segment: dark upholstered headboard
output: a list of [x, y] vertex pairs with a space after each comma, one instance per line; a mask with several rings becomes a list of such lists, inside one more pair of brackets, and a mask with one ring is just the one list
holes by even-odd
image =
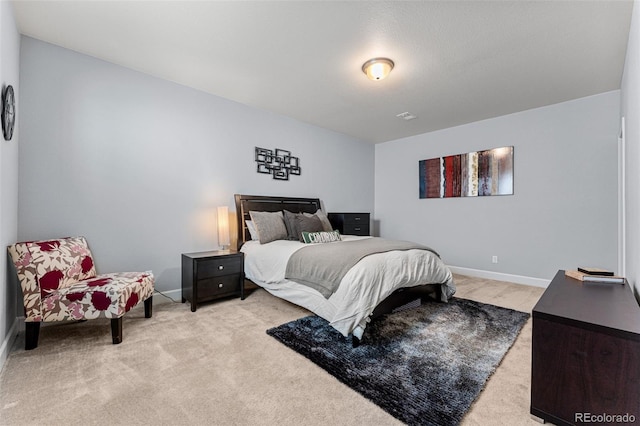
[[322, 207], [319, 198], [279, 197], [275, 196], [255, 196], [251, 195], [235, 194], [235, 199], [238, 235], [237, 246], [238, 250], [246, 240], [247, 241], [251, 239], [244, 220], [250, 220], [249, 211], [267, 211], [271, 212], [278, 211], [287, 210], [293, 213], [314, 213]]

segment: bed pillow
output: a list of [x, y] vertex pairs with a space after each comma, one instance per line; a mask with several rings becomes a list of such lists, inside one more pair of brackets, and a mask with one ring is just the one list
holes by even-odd
[[256, 229], [253, 223], [254, 222], [250, 220], [246, 220], [245, 222], [251, 238], [251, 240], [259, 240], [258, 234]]
[[288, 239], [293, 240], [299, 240], [300, 236], [299, 232], [297, 230], [296, 217], [302, 215], [298, 213], [293, 213], [284, 209], [284, 218], [286, 229], [287, 229]]
[[296, 231], [298, 236], [299, 241], [303, 243], [303, 239], [302, 232], [319, 232], [324, 230], [322, 223], [318, 217], [314, 215], [312, 216], [300, 215], [295, 216]]
[[256, 229], [260, 243], [263, 244], [277, 240], [287, 240], [287, 232], [284, 221], [283, 214], [281, 211], [275, 212], [268, 212], [250, 211], [250, 217]]
[[325, 213], [321, 210], [317, 210], [314, 214], [306, 213], [303, 214], [308, 217], [315, 216], [319, 218], [323, 225], [323, 230], [328, 232], [333, 230], [333, 228], [328, 218]]
[[333, 231], [327, 232], [323, 231], [319, 232], [309, 232], [303, 231], [302, 233], [303, 243], [326, 243], [330, 242], [341, 241], [341, 237], [338, 229]]
[[328, 218], [325, 213], [321, 210], [317, 210], [315, 214], [320, 220], [323, 225], [323, 230], [328, 232], [333, 231], [333, 228]]

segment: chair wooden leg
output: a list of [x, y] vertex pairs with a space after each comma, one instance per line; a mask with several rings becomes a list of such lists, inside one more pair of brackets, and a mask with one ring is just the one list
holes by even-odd
[[151, 296], [144, 301], [145, 318], [151, 318], [152, 316], [152, 310], [153, 300], [153, 296]]
[[122, 342], [122, 325], [123, 321], [122, 317], [118, 317], [120, 318], [112, 318], [111, 320], [111, 324], [112, 338], [113, 344], [118, 344]]
[[30, 350], [35, 349], [38, 345], [39, 334], [41, 322], [25, 322], [25, 350]]

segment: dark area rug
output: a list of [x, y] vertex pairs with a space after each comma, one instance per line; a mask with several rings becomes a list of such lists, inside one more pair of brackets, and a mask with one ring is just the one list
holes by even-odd
[[362, 345], [353, 349], [350, 339], [343, 336], [329, 325], [327, 321], [316, 316], [308, 316], [268, 330], [267, 333], [306, 357], [401, 421], [413, 425], [454, 425], [459, 423], [517, 337], [530, 314], [464, 299], [454, 298], [448, 303], [427, 303], [419, 307], [386, 315], [375, 320], [367, 326]]

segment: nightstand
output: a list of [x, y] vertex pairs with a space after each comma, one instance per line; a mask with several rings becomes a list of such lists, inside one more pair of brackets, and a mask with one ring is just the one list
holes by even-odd
[[239, 295], [244, 301], [244, 262], [243, 253], [232, 250], [213, 251], [182, 254], [182, 302], [185, 303], [188, 299], [191, 303], [191, 311], [195, 313], [198, 303]]
[[328, 218], [333, 228], [338, 230], [340, 234], [366, 236], [370, 235], [370, 213], [328, 213]]

